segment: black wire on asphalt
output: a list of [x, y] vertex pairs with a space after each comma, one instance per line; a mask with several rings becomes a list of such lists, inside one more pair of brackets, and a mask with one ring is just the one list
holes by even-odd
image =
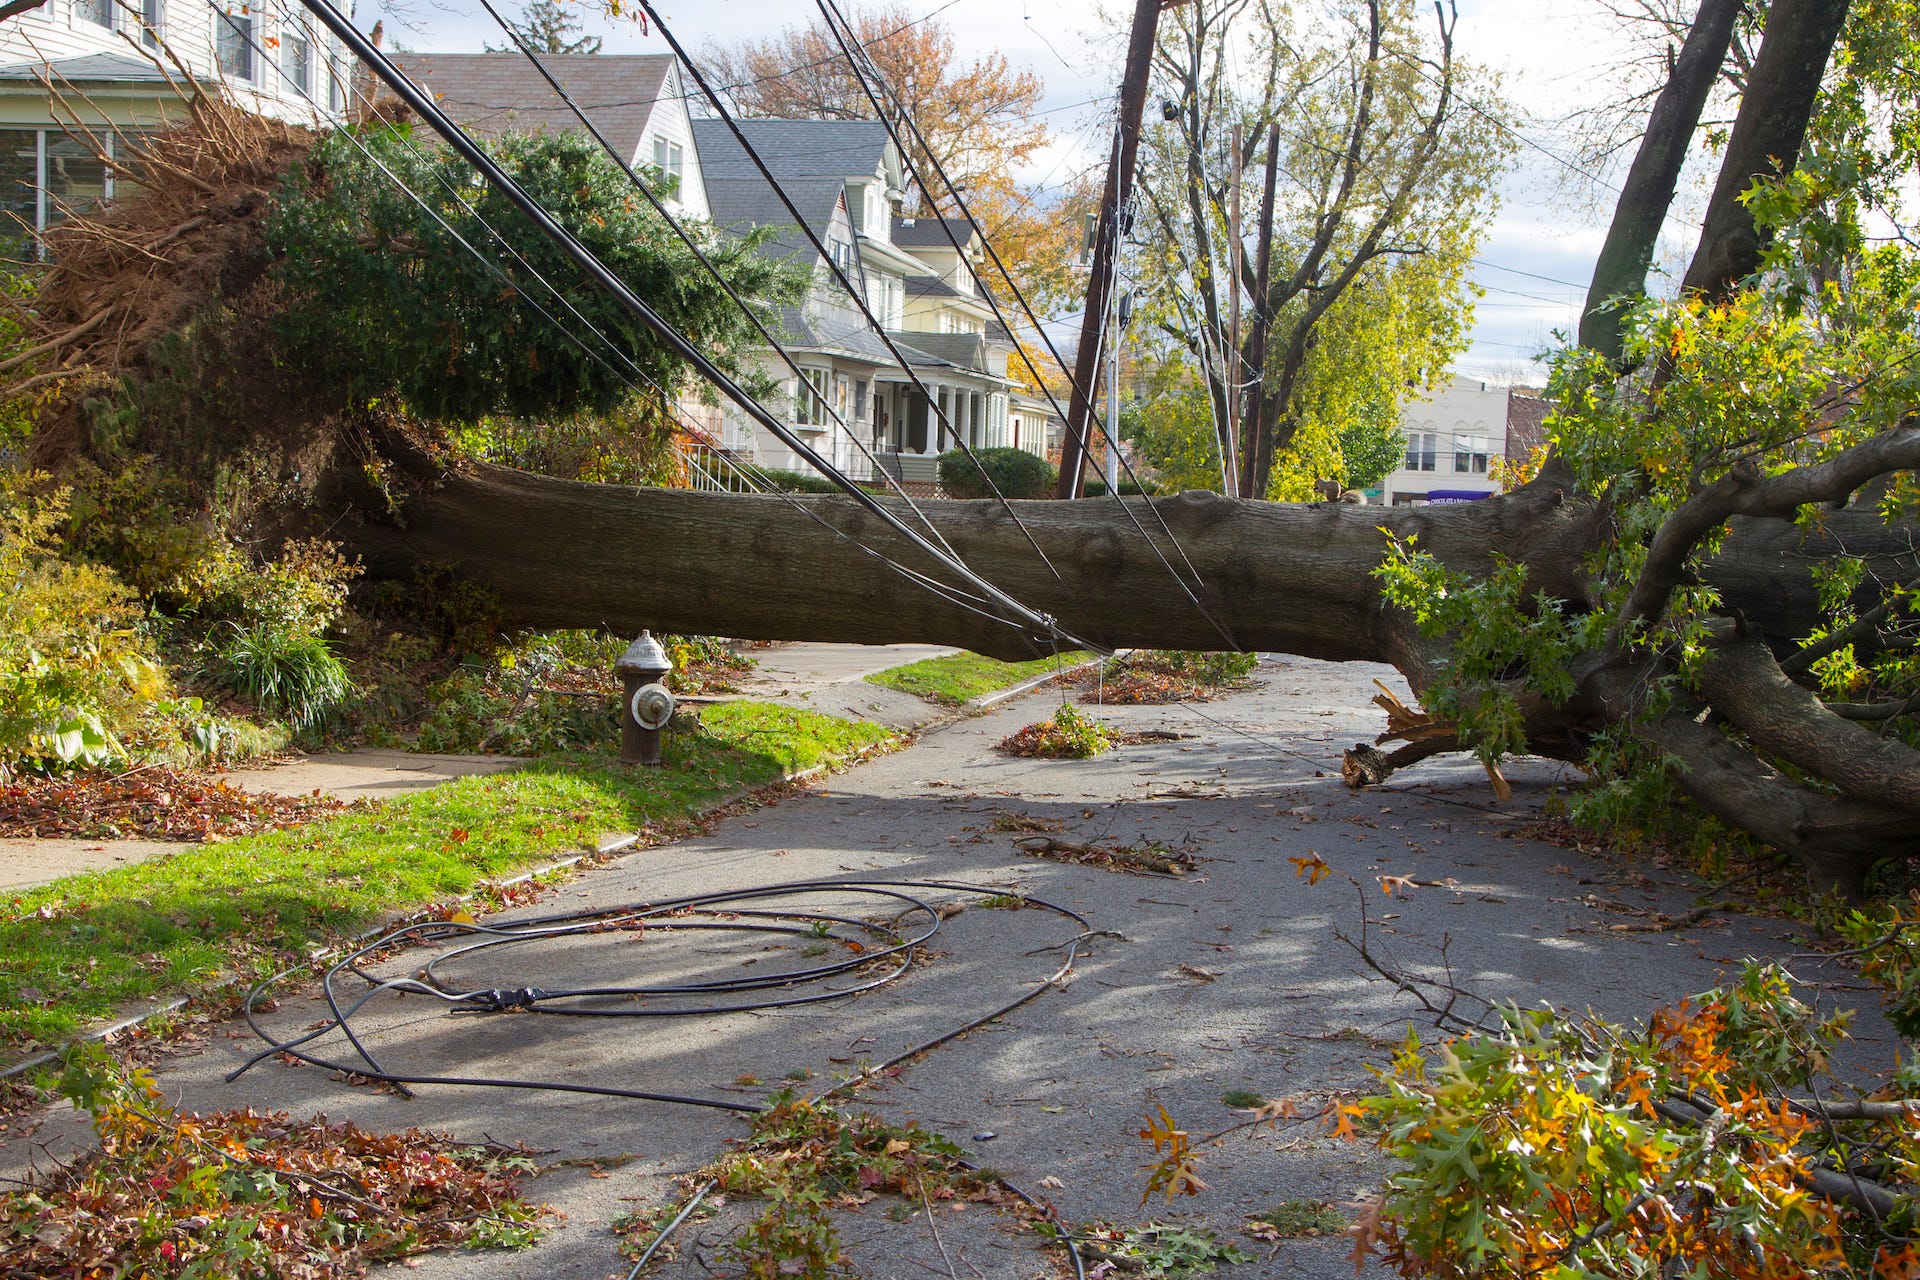
[[[1035, 332], [1074, 389], [1089, 405], [1089, 416], [1129, 479], [1144, 492], [1144, 486], [1113, 432], [1090, 411], [1097, 398], [1092, 389], [1079, 386], [1055, 344], [932, 147], [908, 107], [870, 58], [862, 65], [865, 52], [837, 0], [815, 0], [866, 98], [902, 156], [902, 161], [923, 191], [931, 190], [894, 123], [896, 118], [910, 131], [957, 209], [979, 238], [983, 248]], [[1192, 578], [1192, 585], [1177, 571], [1118, 492], [1117, 484], [1112, 495], [1190, 603], [1237, 653], [1243, 651], [1229, 629], [1200, 598], [1206, 584], [1157, 506], [1148, 504], [1160, 528]], [[1054, 412], [1064, 420], [1069, 417], [1022, 346], [1015, 346]], [[1013, 330], [991, 289], [982, 296], [998, 322], [1012, 335]], [[956, 253], [964, 260], [965, 253], [946, 218], [939, 217], [941, 229]], [[890, 103], [882, 104], [878, 92], [884, 92]]]
[[[849, 998], [891, 984], [909, 969], [946, 919], [927, 892], [968, 894], [984, 899], [1008, 899], [1071, 921], [1078, 933], [1027, 954], [1064, 949], [1064, 959], [1051, 973], [993, 1009], [872, 1065], [808, 1100], [818, 1105], [1011, 1012], [1065, 982], [1096, 930], [1073, 908], [1010, 889], [947, 881], [874, 878], [854, 880], [807, 880], [486, 923], [465, 920], [417, 923], [383, 933], [334, 960], [322, 973], [322, 990], [332, 1016], [318, 1027], [288, 1038], [271, 1033], [259, 1019], [268, 994], [309, 967], [290, 967], [254, 986], [242, 1004], [243, 1018], [266, 1046], [224, 1077], [230, 1083], [267, 1058], [280, 1056], [343, 1075], [408, 1087], [440, 1085], [565, 1092], [691, 1106], [750, 1115], [766, 1110], [762, 1104], [595, 1084], [396, 1071], [384, 1066], [352, 1024], [362, 1009], [381, 995], [419, 995], [442, 1002], [453, 1015], [524, 1013], [595, 1018], [698, 1018], [771, 1010]], [[842, 955], [809, 965], [730, 978], [572, 987], [470, 986], [451, 981], [441, 970], [495, 949], [615, 934], [643, 936], [651, 931], [767, 934], [844, 950]], [[405, 947], [436, 944], [445, 949], [404, 976], [381, 979], [367, 965]], [[347, 1039], [358, 1059], [316, 1053], [314, 1044], [336, 1030]], [[858, 917], [846, 898], [876, 901], [895, 914], [883, 922]], [[708, 1183], [653, 1241], [633, 1276], [710, 1187]], [[996, 1173], [995, 1179], [1052, 1221], [1054, 1210]], [[843, 903], [832, 910], [793, 901], [810, 897], [840, 898]], [[1079, 1276], [1085, 1270], [1068, 1232], [1061, 1233]], [[366, 990], [348, 999], [340, 988], [350, 978], [366, 984]]]

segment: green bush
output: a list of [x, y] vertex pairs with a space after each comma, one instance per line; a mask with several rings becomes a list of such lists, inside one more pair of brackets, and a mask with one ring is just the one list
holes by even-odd
[[1049, 498], [1056, 482], [1056, 470], [1042, 458], [1017, 448], [989, 448], [974, 451], [972, 459], [964, 451], [956, 450], [941, 454], [938, 461], [939, 484], [950, 498], [973, 499], [992, 497], [995, 489], [1008, 500]]
[[324, 638], [280, 622], [261, 622], [250, 625], [232, 624], [230, 637], [217, 649], [215, 672], [222, 683], [251, 702], [261, 712], [284, 717], [296, 730], [314, 729], [355, 691], [351, 678]]
[[100, 765], [129, 759], [135, 743], [151, 735], [172, 707], [165, 678], [149, 637], [142, 632], [135, 595], [105, 567], [63, 560], [58, 553], [56, 531], [66, 518], [69, 490], [52, 487], [44, 475], [0, 470], [0, 774], [22, 767], [45, 769]]
[[822, 476], [789, 470], [756, 467], [746, 469], [756, 483], [762, 487], [779, 492], [809, 494], [837, 494], [843, 492], [838, 485]]
[[[1159, 491], [1158, 487], [1149, 483], [1144, 486], [1133, 478], [1122, 478], [1117, 490], [1120, 496], [1155, 496]], [[1083, 497], [1106, 497], [1109, 491], [1103, 480], [1089, 478], [1083, 485]]]

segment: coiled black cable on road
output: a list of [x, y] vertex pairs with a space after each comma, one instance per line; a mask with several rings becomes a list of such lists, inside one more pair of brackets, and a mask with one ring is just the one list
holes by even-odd
[[[390, 1070], [370, 1049], [353, 1019], [381, 995], [416, 995], [439, 1001], [454, 1015], [517, 1013], [596, 1018], [697, 1018], [768, 1010], [849, 998], [891, 984], [907, 971], [947, 918], [924, 894], [938, 893], [1002, 899], [1053, 914], [1078, 926], [1077, 934], [1027, 954], [1063, 950], [1061, 964], [1018, 996], [969, 1021], [875, 1064], [815, 1098], [818, 1102], [848, 1091], [874, 1076], [1005, 1015], [1065, 980], [1096, 930], [1069, 907], [1006, 889], [935, 880], [816, 879], [486, 923], [462, 920], [424, 922], [398, 928], [365, 942], [331, 964], [322, 975], [322, 991], [332, 1017], [315, 1028], [292, 1038], [275, 1035], [260, 1022], [260, 1003], [273, 989], [308, 970], [292, 967], [261, 982], [245, 998], [243, 1017], [266, 1046], [225, 1077], [231, 1083], [263, 1060], [282, 1054], [315, 1067], [394, 1085], [404, 1092], [413, 1086], [452, 1085], [566, 1092], [685, 1105], [753, 1115], [765, 1108], [756, 1103], [596, 1084]], [[641, 935], [649, 931], [773, 935], [841, 949], [843, 954], [817, 963], [723, 978], [586, 986], [466, 985], [445, 975], [463, 963], [495, 963], [513, 948], [614, 933]], [[369, 961], [401, 948], [451, 944], [407, 976], [382, 978], [368, 970]], [[322, 1055], [313, 1046], [336, 1030], [346, 1038], [355, 1056]], [[860, 918], [845, 902], [868, 900], [891, 916], [880, 920]], [[833, 910], [805, 906], [804, 899], [833, 895], [842, 902]], [[1070, 1237], [1065, 1235], [1076, 1276], [1085, 1270]], [[1004, 1178], [1009, 1191], [1044, 1211], [1042, 1204]], [[362, 992], [343, 991], [351, 979], [366, 985]]]

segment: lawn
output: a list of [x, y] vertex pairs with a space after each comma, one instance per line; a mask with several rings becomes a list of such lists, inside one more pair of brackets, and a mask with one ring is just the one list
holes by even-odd
[[547, 759], [508, 773], [470, 778], [293, 829], [202, 845], [144, 864], [65, 879], [15, 896], [0, 909], [0, 1059], [15, 1058], [150, 1001], [254, 981], [402, 910], [422, 908], [470, 892], [484, 882], [589, 850], [603, 833], [631, 832], [695, 815], [733, 794], [883, 742], [890, 736], [878, 726], [767, 704], [736, 702], [706, 707], [699, 730], [669, 733], [663, 768], [628, 768], [603, 755]]
[[958, 706], [983, 695], [1035, 677], [1067, 670], [1087, 660], [1092, 656], [1079, 650], [1027, 661], [1010, 663], [968, 652], [927, 659], [866, 676], [868, 682], [913, 694], [943, 705]]

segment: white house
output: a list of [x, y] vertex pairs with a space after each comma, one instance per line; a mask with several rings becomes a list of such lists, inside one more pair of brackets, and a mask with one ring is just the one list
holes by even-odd
[[1499, 492], [1493, 461], [1505, 455], [1510, 389], [1456, 376], [1442, 391], [1403, 407], [1400, 424], [1408, 440], [1402, 466], [1386, 477], [1379, 489], [1368, 491], [1368, 501], [1388, 504], [1471, 499]]
[[[909, 366], [903, 370], [724, 121], [696, 120], [694, 126], [716, 225], [726, 230], [774, 229], [764, 251], [802, 265], [813, 273], [810, 294], [783, 317], [786, 345], [805, 375], [799, 380], [772, 355], [762, 365], [785, 389], [776, 407], [804, 441], [854, 479], [873, 479], [875, 464], [903, 483], [925, 487], [936, 482], [938, 455], [963, 440], [974, 449], [1012, 444], [1011, 397], [1020, 387], [1007, 373], [1012, 346], [978, 295], [973, 272], [980, 248], [957, 225], [898, 217], [905, 190], [898, 150], [878, 121], [739, 121], [749, 141]], [[729, 409], [722, 437], [726, 448], [769, 467], [797, 468], [800, 459]], [[946, 234], [949, 226], [959, 235], [959, 249]]]
[[[710, 211], [678, 65], [672, 55], [542, 54], [540, 62], [631, 169], [655, 169], [664, 181], [663, 203], [677, 212], [705, 220]], [[400, 53], [393, 58], [411, 79], [433, 94], [438, 105], [459, 124], [481, 138], [517, 133], [584, 133], [578, 119], [529, 59], [517, 52], [473, 54]]]
[[214, 8], [203, 0], [49, 0], [46, 4], [0, 22], [0, 211], [12, 215], [18, 227], [42, 231], [69, 210], [113, 195], [113, 168], [102, 159], [121, 160], [129, 140], [182, 114], [182, 98], [168, 79], [181, 80], [180, 65], [193, 80], [260, 114], [302, 122], [336, 121], [347, 108], [351, 63], [336, 41], [312, 23], [301, 4], [278, 0]]

